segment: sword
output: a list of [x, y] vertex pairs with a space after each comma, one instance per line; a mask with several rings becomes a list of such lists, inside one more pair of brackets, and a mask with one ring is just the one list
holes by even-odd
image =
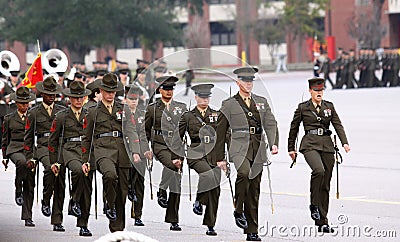
[[233, 206], [235, 210], [236, 208], [236, 201], [234, 195], [232, 184], [231, 177], [230, 178], [231, 171], [230, 164], [228, 158], [229, 160], [229, 154], [227, 154], [227, 159], [226, 166], [227, 164], [227, 169], [225, 173], [226, 176], [229, 182], [231, 195], [233, 203]]
[[337, 188], [336, 197], [338, 200], [340, 196], [339, 191], [339, 163], [340, 165], [343, 161], [342, 155], [339, 153], [339, 149], [337, 145], [336, 136], [335, 134], [334, 136], [334, 140], [335, 158], [336, 165], [337, 181]]
[[98, 215], [97, 210], [98, 210], [97, 203], [97, 182], [96, 171], [94, 171], [94, 175], [95, 191], [95, 219], [97, 220]]
[[8, 159], [3, 159], [2, 162], [5, 168], [5, 172], [7, 170], [9, 161]]
[[149, 173], [150, 190], [151, 201], [152, 199], [153, 201], [153, 196], [152, 181], [152, 176], [151, 176], [153, 164], [153, 160], [151, 160], [147, 159], [146, 167]]

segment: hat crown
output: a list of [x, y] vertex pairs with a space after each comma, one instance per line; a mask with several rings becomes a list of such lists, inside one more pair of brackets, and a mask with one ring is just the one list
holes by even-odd
[[115, 74], [111, 73], [105, 74], [101, 82], [101, 86], [111, 89], [117, 89], [118, 87], [118, 78]]
[[24, 86], [21, 87], [16, 90], [16, 97], [19, 99], [29, 99], [31, 96], [29, 90], [30, 89]]
[[80, 81], [73, 81], [70, 85], [70, 90], [71, 94], [80, 95], [84, 94], [85, 93], [85, 89], [84, 84]]
[[319, 90], [323, 90], [324, 89], [324, 85], [325, 79], [320, 77], [314, 77], [309, 79], [308, 80], [309, 84], [309, 88], [317, 91]]
[[57, 90], [57, 83], [55, 79], [51, 76], [47, 77], [43, 82], [43, 89], [47, 91], [53, 92]]
[[209, 97], [211, 94], [211, 89], [215, 86], [212, 84], [199, 84], [197, 85], [196, 85], [191, 88], [195, 93], [197, 96], [202, 97]]
[[254, 67], [241, 67], [234, 70], [233, 73], [237, 75], [239, 79], [247, 81], [252, 81], [255, 77], [255, 73], [259, 72], [258, 71], [258, 68]]

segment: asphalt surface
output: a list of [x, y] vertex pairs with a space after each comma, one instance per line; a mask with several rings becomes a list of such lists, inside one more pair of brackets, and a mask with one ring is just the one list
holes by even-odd
[[[265, 167], [262, 179], [259, 217], [260, 231], [263, 241], [370, 241], [398, 241], [400, 236], [400, 192], [399, 188], [400, 180], [400, 127], [399, 123], [400, 117], [400, 88], [384, 88], [341, 90], [326, 89], [324, 99], [333, 101], [342, 121], [348, 136], [351, 152], [347, 154], [341, 149], [344, 161], [339, 167], [340, 199], [335, 199], [337, 177], [335, 168], [331, 184], [331, 194], [329, 218], [337, 233], [324, 235], [317, 233], [308, 212], [310, 170], [304, 160], [303, 155], [299, 155], [297, 164], [293, 169], [289, 168], [291, 162], [287, 153], [287, 139], [290, 122], [298, 103], [309, 98], [307, 78], [311, 76], [311, 72], [291, 72], [279, 74], [271, 73], [261, 74], [262, 81], [255, 85], [255, 93], [269, 96], [278, 122], [280, 134], [280, 147], [279, 154], [270, 158], [273, 163], [270, 168], [274, 214], [271, 210], [271, 201], [267, 170]], [[216, 229], [218, 236], [210, 237], [205, 235], [206, 228], [202, 225], [202, 217], [192, 213], [192, 205], [195, 195], [197, 175], [192, 170], [192, 201], [189, 201], [188, 171], [184, 168], [182, 181], [183, 193], [181, 198], [180, 217], [181, 232], [170, 232], [168, 223], [163, 223], [165, 212], [155, 201], [150, 199], [148, 178], [146, 181], [145, 199], [142, 219], [146, 226], [142, 227], [133, 227], [133, 220], [129, 218], [130, 206], [126, 207], [127, 220], [126, 231], [133, 231], [161, 241], [243, 241], [246, 237], [234, 222], [232, 201], [227, 180], [223, 179]], [[83, 238], [78, 235], [80, 229], [75, 227], [76, 219], [67, 215], [67, 207], [65, 206], [64, 224], [66, 232], [53, 232], [50, 220], [40, 213], [41, 185], [40, 180], [39, 204], [33, 204], [33, 219], [36, 224], [36, 228], [26, 228], [20, 218], [20, 208], [14, 203], [14, 181], [15, 167], [11, 163], [7, 172], [1, 165], [0, 176], [0, 241], [92, 241], [100, 238], [108, 233], [108, 220], [102, 213], [102, 198], [98, 196], [98, 220], [94, 217], [95, 209], [93, 198], [89, 228], [94, 236], [89, 238]], [[218, 108], [221, 101], [237, 91], [235, 82], [218, 80], [211, 105]], [[182, 95], [184, 84], [178, 84], [174, 99], [183, 101], [194, 106], [193, 92], [187, 97]], [[154, 198], [160, 179], [159, 164], [155, 164], [155, 170], [153, 174]], [[101, 176], [98, 172], [97, 179], [99, 194], [101, 194]]]

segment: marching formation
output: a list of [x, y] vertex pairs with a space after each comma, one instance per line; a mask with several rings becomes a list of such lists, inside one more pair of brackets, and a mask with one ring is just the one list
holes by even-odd
[[[359, 49], [358, 57], [357, 59], [355, 51], [351, 49], [347, 52], [340, 48], [338, 48], [336, 59], [332, 61], [325, 52], [319, 53], [314, 63], [314, 76], [323, 76], [324, 79], [330, 83], [332, 89], [342, 89], [344, 86], [346, 89], [357, 88], [388, 87], [395, 87], [400, 85], [399, 79], [400, 59], [399, 48], [392, 48], [386, 47], [380, 52], [378, 52], [373, 49], [365, 48]], [[330, 79], [330, 72], [336, 72], [336, 78], [335, 83]], [[380, 77], [378, 70], [382, 70]], [[358, 76], [355, 75], [357, 71]]]
[[[279, 142], [278, 124], [267, 99], [252, 92], [258, 69], [254, 67], [243, 67], [233, 70], [239, 91], [222, 102], [220, 110], [215, 110], [209, 106], [214, 84], [187, 84], [195, 94], [195, 108], [174, 100], [174, 89], [179, 78], [172, 75], [166, 75], [166, 67], [159, 65], [156, 70], [163, 74], [149, 76], [146, 67], [140, 67], [132, 83], [128, 77], [128, 70], [122, 69], [117, 73], [105, 72], [86, 84], [80, 75], [66, 85], [50, 74], [36, 84], [36, 96], [25, 86], [17, 87], [9, 98], [15, 102], [16, 108], [4, 116], [2, 135], [3, 164], [7, 167], [9, 160], [16, 165], [15, 186], [15, 203], [22, 208], [21, 217], [27, 227], [35, 227], [32, 214], [35, 185], [38, 185], [40, 163], [43, 168], [43, 185], [41, 211], [44, 216], [50, 217], [54, 232], [63, 232], [63, 212], [67, 179], [69, 193], [68, 214], [76, 217], [80, 236], [92, 236], [89, 226], [89, 221], [93, 189], [95, 193], [95, 215], [97, 219], [97, 193], [96, 172], [102, 175], [103, 191], [99, 192], [103, 202], [103, 212], [109, 221], [109, 232], [123, 231], [126, 226], [126, 199], [131, 200], [131, 216], [135, 226], [146, 226], [142, 220], [145, 172], [149, 172], [151, 199], [153, 195], [152, 172], [153, 162], [160, 162], [162, 166], [161, 181], [156, 192], [158, 205], [165, 210], [165, 222], [169, 224], [171, 231], [182, 231], [179, 216], [182, 169], [194, 170], [199, 175], [193, 213], [203, 217], [207, 236], [218, 236], [215, 228], [219, 203], [221, 176], [226, 176], [230, 183], [233, 202], [233, 219], [238, 227], [242, 229], [248, 241], [260, 241], [258, 214], [261, 178], [265, 168], [269, 171], [268, 153], [277, 154]], [[331, 138], [330, 124], [332, 124], [346, 152], [351, 151], [343, 127], [332, 103], [323, 99], [324, 78], [313, 78], [308, 80], [311, 99], [300, 104], [293, 117], [288, 142], [289, 155], [295, 161], [297, 156], [296, 145], [297, 135], [301, 121], [306, 132], [299, 149], [312, 169], [310, 207], [311, 216], [320, 232], [330, 233], [334, 230], [329, 227], [328, 218], [330, 180], [335, 162], [334, 155], [336, 151]], [[233, 188], [230, 175], [232, 167], [236, 168], [237, 176]], [[66, 98], [58, 105], [55, 100], [61, 96]]]

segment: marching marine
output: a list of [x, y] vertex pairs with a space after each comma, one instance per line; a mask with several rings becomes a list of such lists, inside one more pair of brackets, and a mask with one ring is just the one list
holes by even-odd
[[299, 150], [304, 156], [306, 161], [312, 170], [311, 176], [310, 197], [310, 203], [311, 218], [315, 221], [315, 225], [318, 226], [318, 232], [331, 233], [335, 232], [329, 225], [327, 216], [329, 205], [329, 200], [330, 182], [335, 161], [334, 155], [335, 151], [331, 137], [332, 131], [328, 128], [332, 124], [346, 152], [350, 151], [347, 138], [339, 117], [332, 102], [321, 99], [323, 98], [324, 83], [325, 79], [316, 77], [308, 80], [311, 98], [307, 101], [300, 103], [294, 114], [289, 133], [288, 144], [288, 151], [291, 158], [295, 160], [297, 153], [295, 146], [300, 123], [303, 122], [305, 133], [301, 142]]
[[[83, 163], [81, 157], [82, 155], [81, 142], [83, 134], [83, 120], [85, 115], [85, 111], [82, 107], [84, 97], [90, 94], [90, 90], [85, 89], [84, 84], [79, 81], [72, 81], [69, 88], [63, 90], [63, 94], [68, 97], [71, 103], [70, 107], [57, 113], [50, 129], [49, 143], [48, 145], [50, 161], [53, 165], [59, 163], [71, 170], [72, 184], [70, 192], [69, 213], [77, 218], [77, 227], [80, 227], [79, 236], [92, 236], [91, 232], [87, 229], [91, 203], [92, 184], [93, 172], [95, 172], [95, 164]], [[57, 176], [58, 170], [53, 170]]]
[[[175, 231], [181, 231], [179, 224], [179, 217], [178, 213], [179, 209], [181, 188], [181, 172], [183, 160], [180, 159], [179, 150], [182, 144], [175, 145], [173, 139], [174, 135], [178, 135], [178, 124], [181, 116], [186, 110], [186, 104], [173, 100], [173, 95], [175, 83], [179, 79], [174, 76], [165, 76], [157, 78], [157, 82], [160, 83], [158, 88], [162, 98], [154, 102], [147, 107], [145, 118], [145, 127], [147, 139], [152, 141], [152, 149], [156, 158], [163, 164], [163, 168], [161, 180], [157, 194], [158, 202], [161, 207], [166, 208], [165, 222], [171, 223], [170, 230]], [[169, 195], [167, 198], [167, 190], [169, 187]]]
[[[128, 183], [129, 171], [131, 167], [131, 160], [130, 156], [133, 156], [132, 160], [137, 163], [140, 159], [139, 152], [139, 140], [134, 128], [130, 122], [126, 122], [129, 115], [124, 108], [123, 104], [115, 100], [116, 92], [122, 90], [123, 87], [116, 74], [108, 73], [101, 80], [99, 88], [103, 99], [94, 106], [89, 107], [83, 126], [84, 130], [84, 135], [82, 141], [82, 155], [83, 163], [87, 163], [92, 159], [91, 156], [94, 155], [96, 163], [96, 167], [103, 176], [103, 194], [107, 205], [105, 209], [106, 216], [109, 220], [109, 228], [111, 232], [119, 231], [123, 231], [125, 227], [125, 204], [128, 191]], [[125, 147], [124, 140], [125, 136], [130, 137], [129, 155]]]
[[215, 86], [212, 84], [199, 84], [191, 88], [195, 93], [195, 97], [197, 106], [191, 110], [183, 114], [179, 124], [179, 130], [180, 138], [183, 139], [186, 132], [189, 135], [191, 143], [186, 156], [189, 167], [197, 172], [199, 177], [196, 200], [193, 206], [193, 212], [198, 215], [203, 215], [203, 206], [206, 206], [204, 215], [203, 224], [207, 226], [206, 235], [214, 236], [218, 235], [214, 228], [216, 221], [220, 192], [220, 183], [221, 175], [220, 168], [226, 170], [226, 165], [225, 161], [221, 161], [217, 162], [214, 149], [216, 137], [215, 131], [218, 118], [218, 112], [209, 107], [209, 102], [211, 94], [211, 89]]
[[237, 225], [244, 230], [247, 235], [246, 241], [260, 241], [258, 234], [258, 212], [261, 177], [263, 169], [263, 163], [267, 162], [267, 148], [269, 148], [272, 154], [278, 153], [278, 146], [277, 123], [266, 98], [256, 95], [252, 92], [255, 75], [259, 69], [252, 67], [242, 67], [233, 71], [238, 76], [236, 82], [239, 88], [239, 93], [222, 102], [221, 114], [218, 118], [217, 124], [216, 161], [223, 161], [225, 158], [225, 136], [228, 131], [231, 131], [229, 154], [230, 161], [233, 162], [237, 171], [237, 178], [235, 184], [235, 206], [234, 217]]
[[5, 116], [3, 124], [2, 149], [4, 159], [9, 159], [16, 165], [15, 184], [15, 200], [18, 206], [22, 206], [21, 219], [25, 221], [25, 226], [34, 227], [35, 225], [32, 219], [32, 209], [34, 197], [35, 177], [35, 165], [31, 161], [27, 162], [23, 152], [23, 148], [26, 117], [29, 106], [29, 102], [35, 99], [36, 97], [28, 88], [23, 86], [17, 89], [16, 92], [11, 94], [10, 98], [16, 102], [17, 110]]
[[138, 106], [140, 96], [142, 95], [142, 90], [136, 85], [133, 84], [128, 86], [130, 87], [129, 91], [126, 95], [126, 103], [130, 110], [131, 115], [129, 118], [135, 128], [138, 135], [139, 135], [140, 151], [140, 161], [134, 162], [130, 172], [130, 178], [128, 198], [132, 201], [133, 205], [131, 216], [135, 220], [134, 225], [137, 226], [145, 226], [141, 219], [142, 213], [144, 194], [144, 180], [146, 168], [147, 160], [152, 161], [153, 157], [148, 144], [144, 127], [145, 115], [144, 110], [140, 110]]
[[[65, 194], [65, 166], [56, 167], [55, 161], [51, 161], [49, 157], [48, 143], [48, 139], [50, 135], [50, 129], [56, 113], [64, 109], [64, 107], [54, 103], [56, 94], [60, 93], [62, 88], [53, 77], [49, 76], [42, 81], [37, 83], [36, 86], [37, 91], [40, 92], [43, 98], [43, 102], [29, 110], [26, 122], [24, 141], [24, 153], [27, 161], [32, 162], [40, 161], [44, 167], [43, 176], [43, 197], [41, 210], [44, 216], [49, 217], [51, 216], [51, 223], [53, 226], [53, 231], [64, 232], [65, 230], [62, 225], [63, 217], [63, 212], [62, 214]], [[53, 195], [53, 201], [52, 210], [50, 210], [50, 200]], [[53, 172], [56, 168], [59, 171], [57, 177]]]

